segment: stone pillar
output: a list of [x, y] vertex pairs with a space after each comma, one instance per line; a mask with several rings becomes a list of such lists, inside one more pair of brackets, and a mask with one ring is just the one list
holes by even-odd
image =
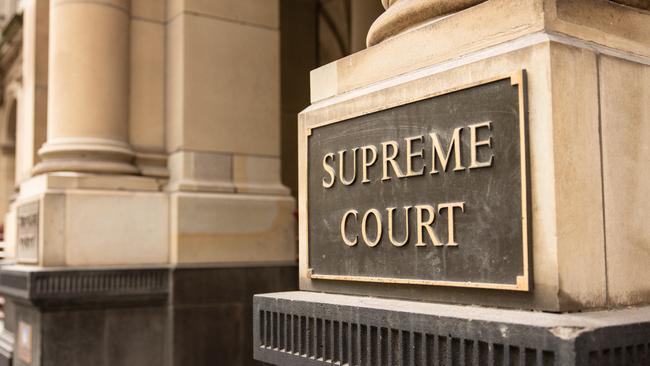
[[139, 172], [132, 163], [134, 154], [128, 143], [129, 91], [129, 44], [130, 0], [90, 1], [53, 0], [51, 6], [50, 82], [49, 90], [48, 132], [47, 141], [39, 152], [43, 161], [35, 167], [35, 173], [63, 171], [123, 174], [131, 174]]
[[281, 181], [280, 22], [280, 0], [249, 1], [221, 0], [197, 2], [168, 2], [166, 24], [166, 146], [169, 157], [169, 181], [165, 188], [169, 195], [170, 241], [170, 265], [174, 266], [173, 288], [179, 292], [171, 300], [173, 320], [174, 365], [206, 364], [251, 365], [252, 296], [260, 286], [277, 290], [297, 287], [294, 199]]
[[[299, 114], [299, 253], [300, 291], [260, 295], [253, 302], [255, 359], [275, 365], [330, 364], [432, 364], [444, 360], [451, 365], [509, 363], [540, 365], [646, 364], [650, 353], [646, 347], [650, 326], [650, 227], [646, 224], [650, 199], [648, 164], [650, 109], [646, 96], [650, 93], [650, 17], [646, 0], [595, 1], [591, 0], [383, 0], [386, 10], [373, 24], [367, 36], [368, 48], [311, 71], [311, 105]], [[462, 202], [464, 225], [438, 214], [431, 231], [450, 235], [446, 244], [433, 237], [425, 243], [408, 228], [422, 217], [405, 220], [405, 242], [395, 243], [390, 211], [428, 202]], [[371, 159], [362, 158], [363, 168], [348, 168], [356, 179], [344, 181], [344, 153], [384, 146], [383, 163], [388, 164], [386, 145], [393, 144], [399, 161], [394, 180], [377, 164], [373, 175]], [[488, 140], [494, 155], [479, 173], [470, 171], [476, 160], [474, 127], [480, 122], [491, 126]], [[447, 159], [456, 143], [456, 170], [437, 171], [438, 136], [446, 136]], [[419, 135], [425, 147], [419, 161], [429, 174], [411, 171], [411, 141]], [[376, 234], [368, 240], [366, 218], [376, 216]], [[298, 336], [285, 343], [285, 329], [297, 329]], [[491, 135], [509, 130], [511, 135]]]
[[[139, 47], [136, 54], [131, 52], [131, 45], [147, 43], [150, 28], [143, 24], [152, 17], [146, 11], [161, 13], [165, 2], [141, 0], [128, 0], [51, 0], [48, 5], [46, 0], [25, 1], [25, 34], [23, 56], [25, 118], [18, 118], [18, 144], [21, 178], [19, 192], [6, 218], [6, 241], [15, 248], [15, 265], [0, 266], [0, 278], [22, 277], [19, 283], [51, 281], [49, 294], [63, 301], [58, 305], [33, 291], [21, 291], [0, 279], [0, 293], [7, 298], [5, 328], [0, 334], [0, 340], [10, 338], [10, 334], [22, 335], [13, 346], [13, 365], [64, 365], [72, 358], [83, 364], [107, 365], [124, 364], [164, 364], [167, 336], [167, 299], [169, 292], [168, 196], [160, 189], [161, 184], [154, 178], [140, 175], [134, 163], [134, 153], [129, 143], [130, 97], [143, 106], [151, 94], [142, 88], [141, 77], [164, 78], [163, 70], [148, 65], [148, 56], [163, 64], [162, 54]], [[35, 160], [33, 152], [43, 140], [43, 129], [47, 123], [47, 138], [39, 153], [41, 160], [28, 175]], [[150, 72], [131, 79], [131, 63]], [[162, 127], [162, 115], [151, 111], [151, 119]], [[132, 32], [131, 23], [136, 18], [137, 33]], [[142, 127], [142, 118], [135, 118], [138, 128]], [[53, 311], [63, 304], [65, 311]], [[141, 135], [134, 140], [142, 144]], [[37, 289], [33, 284], [23, 288]], [[162, 25], [156, 28], [162, 35]]]
[[292, 214], [295, 204], [288, 188], [281, 183], [280, 136], [280, 55], [279, 0], [264, 1], [251, 8], [236, 0], [228, 0], [194, 7], [178, 4], [168, 7], [167, 24], [166, 135], [169, 158], [170, 178], [166, 190], [170, 192], [171, 214], [171, 262], [176, 263], [207, 263], [222, 262], [257, 263], [295, 263], [294, 219]]

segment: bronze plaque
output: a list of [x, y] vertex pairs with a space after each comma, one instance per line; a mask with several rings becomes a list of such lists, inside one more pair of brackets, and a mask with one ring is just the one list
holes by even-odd
[[530, 291], [530, 238], [527, 171], [525, 73], [521, 71], [505, 78], [491, 80], [369, 114], [308, 129], [307, 228], [309, 275], [311, 279], [488, 288]]
[[39, 217], [39, 200], [21, 205], [17, 209], [17, 239], [16, 258], [19, 263], [38, 263]]

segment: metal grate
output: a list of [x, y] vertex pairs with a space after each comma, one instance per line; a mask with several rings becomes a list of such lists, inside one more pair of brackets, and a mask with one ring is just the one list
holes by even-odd
[[456, 337], [450, 334], [436, 334], [347, 322], [338, 320], [259, 310], [259, 345], [263, 348], [325, 363], [341, 365], [358, 366], [475, 366], [492, 365], [525, 366], [551, 366], [556, 365], [554, 351], [530, 348], [519, 345], [509, 345], [493, 343], [485, 340]]

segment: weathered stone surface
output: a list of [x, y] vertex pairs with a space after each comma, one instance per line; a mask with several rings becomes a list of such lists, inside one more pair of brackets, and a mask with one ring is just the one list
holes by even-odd
[[648, 100], [650, 93], [650, 65], [643, 65], [611, 57], [602, 57], [599, 64], [600, 76], [600, 98], [603, 164], [603, 187], [605, 214], [604, 221], [606, 240], [608, 295], [610, 303], [627, 305], [647, 301], [650, 294], [650, 272], [647, 267], [650, 262], [650, 225], [648, 225], [650, 201], [650, 111]]
[[[599, 134], [597, 53], [581, 44], [569, 44], [540, 37], [531, 45], [515, 45], [445, 64], [437, 64], [409, 73], [313, 104], [300, 115], [304, 128], [348, 119], [419, 100], [425, 95], [433, 95], [502, 75], [508, 75], [518, 69], [526, 69], [528, 78], [528, 100], [532, 225], [533, 291], [527, 295], [492, 291], [465, 290], [408, 286], [362, 284], [343, 281], [308, 280], [308, 265], [301, 265], [302, 289], [310, 290], [406, 298], [423, 300], [559, 311], [601, 307], [607, 305], [604, 241], [602, 221], [603, 215]], [[300, 211], [308, 209], [308, 199], [303, 188], [300, 204]], [[302, 160], [301, 168], [306, 169], [306, 160]], [[333, 77], [335, 83], [345, 76]], [[307, 253], [306, 248], [301, 240], [301, 248]]]

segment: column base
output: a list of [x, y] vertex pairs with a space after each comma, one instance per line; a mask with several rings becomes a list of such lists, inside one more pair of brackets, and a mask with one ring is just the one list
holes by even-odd
[[34, 175], [52, 172], [59, 172], [64, 171], [86, 173], [117, 174], [138, 174], [139, 170], [133, 163], [135, 154], [125, 142], [94, 138], [60, 138], [47, 141], [39, 151], [42, 161], [35, 166], [33, 170]]
[[16, 262], [24, 264], [32, 264], [47, 267], [129, 265], [159, 265], [169, 263], [168, 230], [169, 214], [168, 195], [160, 190], [160, 184], [156, 179], [136, 176], [68, 173], [60, 172], [40, 175], [22, 183], [19, 196], [13, 204], [7, 219], [8, 240], [15, 240]]
[[254, 359], [274, 365], [324, 365], [339, 364], [362, 365], [490, 365], [583, 366], [600, 364], [633, 365], [650, 365], [650, 306], [618, 310], [560, 314], [429, 303], [298, 291], [258, 295], [254, 298]]
[[252, 297], [255, 292], [297, 289], [297, 266], [271, 267], [156, 267], [49, 269], [20, 266], [0, 267], [0, 293], [7, 297], [7, 303], [12, 315], [7, 317], [7, 329], [17, 336], [12, 356], [14, 366], [66, 366], [73, 365], [124, 366], [137, 365], [141, 366], [232, 365], [254, 365], [252, 354]]

